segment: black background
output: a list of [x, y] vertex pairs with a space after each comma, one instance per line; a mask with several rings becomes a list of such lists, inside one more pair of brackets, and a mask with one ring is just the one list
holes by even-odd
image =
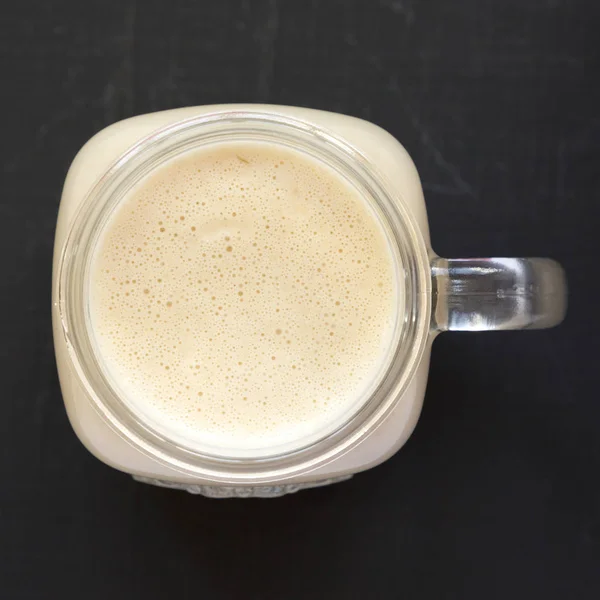
[[[0, 455], [0, 599], [5, 600], [60, 598], [234, 598], [595, 599], [600, 597], [600, 436], [598, 286], [600, 159], [600, 8], [596, 0], [177, 1], [38, 1], [8, 2], [0, 16], [0, 169], [1, 344]], [[100, 463], [83, 449], [68, 424], [57, 383], [50, 328], [51, 249], [62, 182], [73, 155], [93, 133], [129, 115], [186, 105], [244, 101], [301, 105], [346, 113], [374, 121], [400, 139], [414, 158], [424, 183], [435, 250], [444, 256], [549, 255], [564, 263], [570, 280], [570, 312], [563, 326], [550, 331], [491, 334], [447, 334], [436, 340], [425, 406], [418, 428], [405, 448], [383, 465], [344, 484], [273, 500], [211, 500], [142, 485]]]

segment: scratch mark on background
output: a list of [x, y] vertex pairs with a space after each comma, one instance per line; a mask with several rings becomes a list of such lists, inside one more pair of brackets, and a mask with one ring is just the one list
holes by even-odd
[[566, 164], [566, 143], [563, 137], [561, 138], [558, 145], [556, 155], [556, 196], [557, 204], [561, 202], [564, 198], [565, 192]]
[[128, 114], [133, 113], [134, 97], [134, 59], [135, 37], [136, 39], [135, 31], [137, 8], [137, 0], [132, 0], [126, 18], [126, 25], [125, 29], [126, 35], [126, 41], [123, 62], [124, 77], [125, 83], [124, 89], [125, 99], [125, 109]]
[[277, 0], [268, 0], [268, 9], [264, 26], [259, 28], [255, 36], [260, 46], [260, 59], [258, 71], [258, 86], [257, 84], [259, 98], [264, 101], [268, 101], [270, 92], [273, 74], [275, 53], [275, 44], [279, 31], [279, 9]]
[[456, 187], [456, 191], [467, 195], [474, 198], [476, 195], [471, 185], [463, 179], [457, 167], [446, 159], [426, 129], [422, 124], [416, 115], [407, 111], [411, 123], [418, 133], [421, 143], [429, 152], [437, 166], [447, 173], [451, 178]]
[[307, 38], [308, 48], [312, 49], [317, 47], [317, 34], [319, 22], [318, 16], [319, 4], [319, 0], [312, 0], [310, 4], [310, 8], [308, 10], [308, 21], [306, 29], [306, 34]]
[[178, 39], [176, 35], [171, 35], [169, 42], [168, 65], [167, 77], [169, 93], [169, 98], [171, 105], [173, 102], [173, 92], [176, 92], [177, 88], [178, 63], [177, 59], [178, 53]]
[[413, 8], [409, 0], [382, 0], [382, 6], [389, 9], [396, 14], [402, 15], [407, 25], [409, 26], [413, 24], [415, 20], [415, 13]]
[[415, 112], [404, 100], [402, 96], [402, 91], [395, 77], [389, 81], [387, 88], [391, 92], [398, 98], [401, 107], [419, 136], [419, 140], [426, 150], [428, 151], [436, 165], [451, 178], [454, 187], [447, 186], [435, 183], [428, 183], [423, 185], [424, 188], [447, 195], [461, 195], [465, 194], [475, 199], [476, 195], [474, 188], [460, 174], [458, 167], [446, 159], [441, 150], [435, 142], [428, 131]]
[[105, 123], [110, 124], [122, 118], [133, 114], [134, 104], [134, 66], [135, 30], [137, 6], [136, 0], [132, 0], [127, 9], [124, 19], [123, 33], [115, 38], [120, 42], [121, 60], [118, 66], [104, 87], [102, 94], [102, 104], [104, 108]]

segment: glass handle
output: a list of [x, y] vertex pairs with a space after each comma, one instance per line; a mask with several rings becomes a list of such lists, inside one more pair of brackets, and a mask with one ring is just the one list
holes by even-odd
[[564, 318], [567, 301], [567, 287], [564, 271], [557, 262], [544, 258], [493, 258], [447, 259], [435, 257], [431, 263], [433, 286], [433, 326], [436, 331], [475, 331], [549, 328], [559, 324]]

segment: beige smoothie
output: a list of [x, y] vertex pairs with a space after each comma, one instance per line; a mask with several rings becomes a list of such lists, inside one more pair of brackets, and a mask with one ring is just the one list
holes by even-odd
[[185, 154], [156, 169], [124, 198], [106, 225], [94, 255], [90, 285], [90, 313], [98, 347], [109, 376], [133, 411], [170, 436], [208, 451], [233, 455], [297, 447], [323, 435], [344, 422], [364, 401], [381, 376], [403, 300], [399, 295], [394, 257], [378, 216], [360, 194], [336, 172], [297, 151], [266, 143], [222, 144]]

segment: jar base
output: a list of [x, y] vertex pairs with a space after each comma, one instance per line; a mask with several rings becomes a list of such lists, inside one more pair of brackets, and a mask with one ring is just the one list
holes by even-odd
[[199, 485], [180, 483], [134, 475], [133, 479], [139, 482], [161, 487], [172, 489], [182, 490], [195, 495], [200, 495], [211, 498], [273, 498], [297, 492], [301, 490], [319, 487], [348, 480], [353, 476], [349, 475], [324, 479], [312, 482], [266, 486], [230, 486], [208, 485]]

